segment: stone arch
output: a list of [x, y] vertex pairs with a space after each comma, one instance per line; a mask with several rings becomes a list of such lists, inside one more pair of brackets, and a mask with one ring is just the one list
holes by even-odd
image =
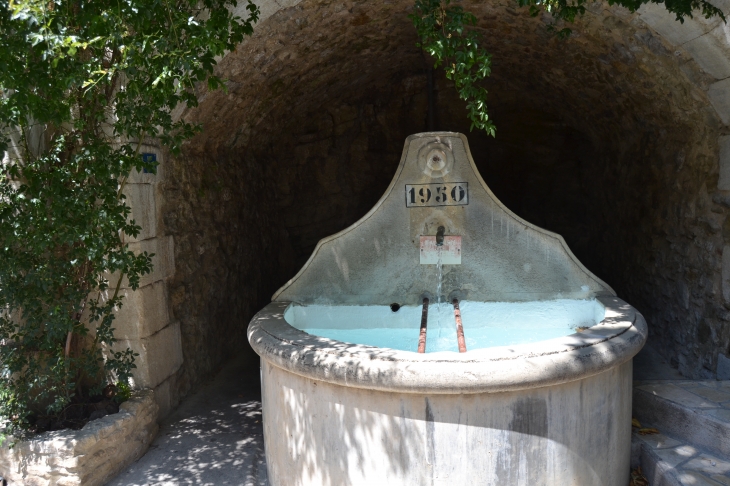
[[[730, 27], [715, 19], [693, 18], [680, 24], [660, 6], [646, 5], [637, 13], [595, 2], [574, 26], [572, 38], [561, 42], [545, 30], [546, 18], [531, 18], [510, 0], [470, 3], [493, 56], [493, 75], [487, 83], [498, 135], [494, 141], [470, 132], [460, 103], [444, 78], [437, 78], [437, 129], [466, 132], [479, 169], [495, 194], [524, 219], [562, 234], [577, 257], [647, 316], [654, 342], [690, 378], [722, 375], [730, 341], [730, 223], [726, 223], [730, 194]], [[390, 180], [406, 135], [425, 130], [425, 65], [408, 19], [409, 0], [363, 1], [269, 0], [259, 3], [262, 14], [253, 36], [220, 61], [218, 70], [227, 81], [228, 92], [199, 92], [200, 107], [176, 113], [204, 125], [204, 132], [189, 143], [180, 157], [166, 155], [161, 174], [151, 183], [157, 224], [156, 237], [175, 241], [166, 281], [167, 319], [179, 327], [180, 365], [155, 385], [166, 409], [226, 357], [246, 349], [245, 328], [252, 314], [269, 301], [271, 293], [297, 270], [319, 239], [347, 226], [373, 206]], [[151, 202], [132, 202], [148, 208]]]

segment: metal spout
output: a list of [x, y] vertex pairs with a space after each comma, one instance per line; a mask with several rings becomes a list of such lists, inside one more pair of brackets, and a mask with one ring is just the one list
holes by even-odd
[[439, 226], [437, 230], [436, 241], [436, 245], [439, 246], [443, 246], [444, 238], [445, 227], [443, 226]]

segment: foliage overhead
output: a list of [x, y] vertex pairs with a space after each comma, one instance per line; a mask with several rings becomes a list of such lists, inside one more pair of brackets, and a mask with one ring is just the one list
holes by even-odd
[[171, 117], [172, 110], [182, 104], [196, 107], [198, 90], [222, 88], [224, 82], [212, 73], [218, 57], [233, 49], [251, 32], [259, 11], [250, 0], [245, 5], [246, 19], [233, 15], [236, 0], [0, 0], [0, 137], [0, 153], [5, 153], [0, 169], [0, 416], [9, 422], [10, 432], [33, 429], [40, 420], [58, 419], [69, 403], [99, 393], [106, 384], [118, 381], [124, 390], [134, 364], [134, 354], [128, 349], [114, 351], [114, 311], [123, 304], [120, 289], [125, 280], [133, 290], [139, 286], [141, 276], [151, 271], [151, 254], [131, 252], [128, 239], [141, 232], [125, 200], [124, 187], [132, 170], [154, 172], [156, 162], [141, 157], [141, 142], [156, 138], [174, 152], [201, 127]]
[[[415, 0], [414, 13], [409, 16], [415, 26], [420, 40], [418, 45], [435, 60], [435, 67], [443, 66], [447, 79], [453, 81], [460, 98], [467, 102], [467, 116], [471, 122], [471, 129], [478, 128], [495, 137], [496, 128], [489, 118], [487, 111], [487, 90], [479, 84], [490, 75], [491, 55], [479, 45], [481, 38], [475, 27], [477, 23], [476, 17], [459, 6], [450, 6], [450, 0]], [[547, 27], [561, 38], [569, 37], [571, 31], [568, 27], [558, 28], [559, 23], [574, 21], [576, 17], [585, 13], [588, 0], [517, 0], [520, 6], [529, 8], [530, 15], [536, 16], [545, 10], [553, 19]], [[663, 4], [669, 12], [675, 14], [678, 21], [683, 23], [686, 17], [692, 18], [694, 13], [698, 11], [707, 18], [717, 16], [726, 21], [724, 13], [706, 0], [608, 0], [609, 5], [620, 5], [634, 12], [645, 3]]]
[[477, 84], [491, 74], [491, 57], [484, 49], [479, 47], [479, 36], [477, 32], [465, 27], [476, 25], [476, 17], [459, 6], [450, 6], [450, 0], [415, 0], [415, 13], [409, 16], [417, 30], [420, 41], [418, 45], [435, 60], [435, 67], [443, 66], [447, 79], [453, 81], [460, 98], [467, 102], [467, 115], [471, 122], [470, 129], [477, 128], [493, 136], [496, 130], [487, 113], [487, 89]]
[[[531, 16], [538, 16], [543, 10], [552, 16], [553, 22], [549, 25], [549, 29], [555, 31], [559, 37], [564, 38], [570, 35], [571, 30], [566, 27], [559, 29], [555, 26], [561, 21], [572, 23], [576, 17], [585, 14], [587, 2], [595, 0], [518, 0], [519, 6], [528, 6]], [[699, 12], [706, 18], [717, 16], [726, 21], [725, 16], [721, 9], [706, 0], [608, 0], [608, 5], [620, 5], [632, 12], [636, 11], [643, 5], [648, 3], [663, 4], [665, 8], [676, 16], [676, 20], [683, 24], [686, 17], [693, 18], [694, 14]]]

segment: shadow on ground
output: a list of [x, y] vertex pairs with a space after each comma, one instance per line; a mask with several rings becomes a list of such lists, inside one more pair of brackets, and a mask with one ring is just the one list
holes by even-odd
[[230, 485], [263, 486], [267, 484], [261, 417], [260, 389], [258, 369], [241, 360], [235, 360], [226, 364], [212, 381], [187, 398], [174, 413], [161, 424], [160, 433], [144, 456], [107, 484], [113, 486], [181, 485], [187, 484], [204, 485]]

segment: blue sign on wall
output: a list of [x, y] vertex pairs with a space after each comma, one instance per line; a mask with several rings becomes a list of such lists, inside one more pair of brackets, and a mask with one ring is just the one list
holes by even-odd
[[[157, 161], [156, 154], [154, 153], [142, 153], [141, 155], [144, 162], [147, 163], [151, 163], [155, 166], [157, 165]], [[144, 169], [143, 167], [143, 173], [153, 173], [152, 171], [145, 167]]]

